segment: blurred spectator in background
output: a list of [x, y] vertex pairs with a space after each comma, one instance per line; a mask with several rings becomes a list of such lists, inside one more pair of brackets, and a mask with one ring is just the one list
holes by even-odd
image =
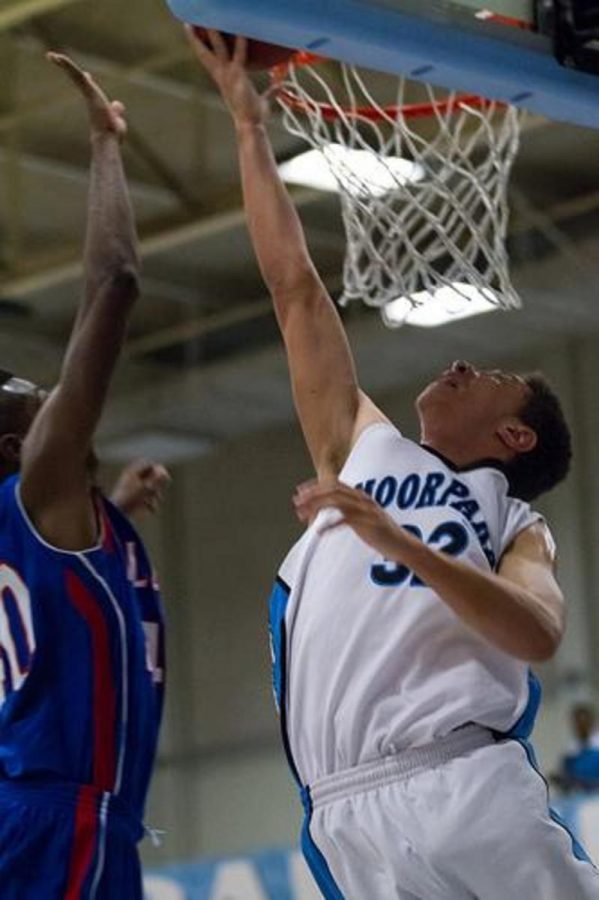
[[562, 759], [559, 773], [551, 777], [552, 783], [564, 792], [579, 791], [599, 791], [599, 725], [595, 711], [590, 703], [579, 703], [572, 707], [570, 719], [573, 736], [568, 752]]

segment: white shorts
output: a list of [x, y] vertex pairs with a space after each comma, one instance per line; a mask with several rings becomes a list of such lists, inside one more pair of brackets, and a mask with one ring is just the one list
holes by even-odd
[[304, 793], [310, 818], [305, 827], [303, 847], [313, 872], [326, 900], [520, 900], [599, 900], [599, 872], [563, 825], [558, 823], [549, 809], [546, 783], [535, 767], [529, 746], [516, 740], [495, 741], [490, 732], [471, 725], [438, 742], [323, 779]]

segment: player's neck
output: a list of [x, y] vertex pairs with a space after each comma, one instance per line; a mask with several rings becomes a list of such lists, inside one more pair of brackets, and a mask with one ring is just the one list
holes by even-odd
[[502, 458], [501, 449], [497, 447], [495, 442], [485, 442], [481, 441], [474, 444], [471, 439], [466, 440], [460, 435], [449, 435], [423, 428], [421, 436], [422, 445], [432, 450], [448, 461], [458, 469], [469, 467], [483, 461], [493, 460], [500, 463], [509, 461]]
[[18, 473], [19, 471], [19, 466], [18, 462], [9, 462], [1, 459], [0, 464], [0, 485], [8, 478]]

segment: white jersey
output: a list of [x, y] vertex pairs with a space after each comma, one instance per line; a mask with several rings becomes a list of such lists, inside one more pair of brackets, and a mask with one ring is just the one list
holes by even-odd
[[[302, 785], [406, 748], [426, 744], [472, 722], [506, 734], [525, 716], [530, 695], [528, 665], [495, 648], [468, 627], [405, 566], [385, 561], [347, 526], [320, 534], [323, 518], [335, 514], [325, 510], [290, 552], [281, 569], [271, 608], [271, 624], [275, 655], [275, 684], [292, 764]], [[366, 491], [399, 523], [432, 546], [482, 570], [493, 570], [517, 534], [541, 518], [525, 503], [509, 496], [506, 476], [490, 463], [460, 471], [434, 452], [404, 438], [391, 424], [379, 423], [366, 429], [355, 445], [340, 476], [343, 482]]]

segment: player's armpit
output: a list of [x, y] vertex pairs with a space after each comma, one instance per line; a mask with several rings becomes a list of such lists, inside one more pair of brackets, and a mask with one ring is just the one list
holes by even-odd
[[[357, 402], [357, 408], [350, 418], [336, 427], [330, 427], [323, 437], [319, 455], [315, 459], [315, 466], [319, 481], [335, 478], [339, 475], [356, 443], [364, 431], [372, 425], [379, 423], [390, 423], [389, 419], [384, 415], [367, 395], [358, 389]], [[329, 426], [333, 426], [335, 411], [329, 421]]]
[[274, 304], [286, 349], [295, 406], [305, 439], [319, 479], [337, 477], [342, 469], [357, 439], [365, 428], [377, 421], [387, 421], [382, 413], [360, 388], [348, 339], [338, 312], [316, 273], [312, 273], [295, 286], [273, 294]]
[[[237, 129], [244, 198], [250, 233], [261, 271], [273, 300], [274, 309], [286, 348], [295, 405], [312, 461], [320, 478], [338, 475], [350, 451], [361, 404], [361, 396], [350, 346], [338, 311], [310, 257], [301, 222], [279, 173], [273, 151], [263, 123], [252, 122]], [[241, 89], [257, 101], [246, 80], [230, 63], [230, 75], [236, 83], [242, 78]]]
[[352, 355], [342, 323], [333, 302], [311, 264], [307, 264], [306, 271], [293, 282], [271, 287], [274, 306], [286, 350], [295, 407], [314, 466], [319, 477], [335, 477], [341, 469], [352, 445], [352, 436], [360, 406], [360, 393]]
[[67, 550], [77, 550], [94, 544], [97, 536], [97, 523], [90, 490], [93, 474], [91, 470], [93, 434], [101, 413], [113, 370], [124, 339], [130, 310], [137, 296], [137, 279], [113, 279], [92, 302], [84, 322], [74, 332], [63, 365], [60, 381], [37, 414], [24, 442], [21, 457], [21, 496], [27, 512], [42, 537], [54, 546]]
[[539, 617], [543, 620], [549, 641], [553, 646], [553, 652], [556, 651], [563, 637], [566, 619], [566, 606], [564, 597], [555, 575], [556, 565], [556, 551], [554, 541], [545, 522], [538, 522], [518, 535], [503, 556], [498, 567], [498, 574], [515, 585], [527, 591], [535, 603]]
[[351, 450], [365, 430], [374, 424], [392, 424], [390, 420], [363, 391], [360, 391], [360, 399], [359, 406], [354, 425], [351, 441]]

